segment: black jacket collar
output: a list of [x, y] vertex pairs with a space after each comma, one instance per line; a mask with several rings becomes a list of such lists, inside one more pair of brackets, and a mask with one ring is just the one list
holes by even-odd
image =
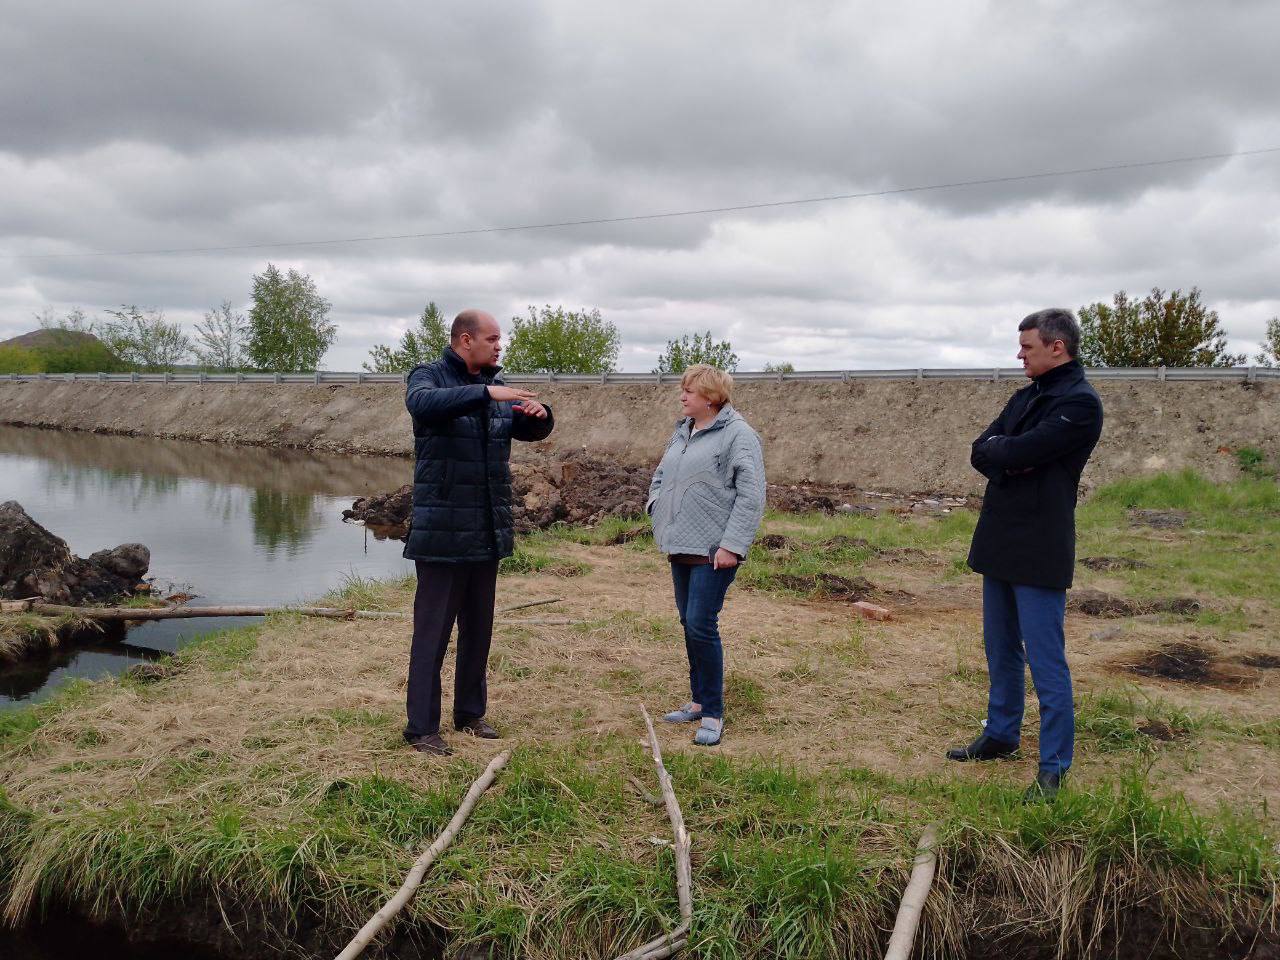
[[1084, 369], [1079, 359], [1074, 359], [1064, 364], [1056, 367], [1033, 379], [1038, 393], [1042, 394], [1059, 392], [1084, 379]]
[[448, 364], [462, 377], [474, 379], [478, 377], [488, 380], [494, 379], [501, 370], [501, 366], [488, 366], [481, 368], [478, 375], [471, 374], [465, 361], [450, 346], [446, 346], [441, 358]]

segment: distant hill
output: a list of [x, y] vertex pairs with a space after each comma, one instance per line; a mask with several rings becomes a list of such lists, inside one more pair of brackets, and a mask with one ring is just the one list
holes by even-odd
[[70, 330], [41, 328], [0, 342], [0, 347], [17, 347], [30, 350], [49, 348], [65, 349], [71, 347], [85, 347], [95, 344], [106, 349], [101, 340], [91, 333]]

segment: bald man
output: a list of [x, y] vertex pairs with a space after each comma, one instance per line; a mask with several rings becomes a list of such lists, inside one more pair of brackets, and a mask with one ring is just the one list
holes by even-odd
[[484, 718], [487, 707], [487, 664], [493, 624], [497, 573], [500, 560], [513, 552], [514, 538], [509, 460], [511, 440], [540, 441], [554, 429], [551, 411], [532, 392], [506, 387], [500, 379], [501, 329], [492, 314], [466, 309], [453, 320], [450, 345], [436, 362], [415, 367], [408, 376], [406, 405], [413, 422], [416, 456], [411, 527], [403, 555], [416, 563], [417, 582], [404, 737], [415, 750], [436, 756], [453, 752], [440, 734], [442, 666], [455, 620], [459, 628], [453, 707], [454, 729], [492, 740], [500, 735]]

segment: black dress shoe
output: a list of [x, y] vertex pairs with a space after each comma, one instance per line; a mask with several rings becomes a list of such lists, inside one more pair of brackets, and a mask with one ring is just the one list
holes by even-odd
[[951, 748], [946, 755], [948, 759], [959, 762], [976, 761], [986, 761], [1006, 758], [1015, 754], [1019, 746], [995, 739], [983, 733], [972, 743], [964, 747]]
[[455, 721], [455, 729], [483, 739], [500, 739], [500, 735], [496, 729], [483, 719], [475, 719], [461, 722]]
[[413, 738], [407, 738], [409, 745], [416, 751], [436, 756], [450, 756], [453, 752], [439, 733]]
[[1059, 792], [1064, 774], [1055, 772], [1039, 771], [1035, 781], [1023, 794], [1023, 803], [1030, 803], [1043, 802], [1050, 803], [1054, 802]]

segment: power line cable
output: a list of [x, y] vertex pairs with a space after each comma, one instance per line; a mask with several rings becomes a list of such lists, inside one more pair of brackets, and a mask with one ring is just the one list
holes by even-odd
[[994, 185], [1135, 169], [1151, 168], [1280, 153], [1280, 146], [1267, 148], [1103, 165], [1062, 170], [955, 181], [860, 192], [643, 214], [402, 234], [307, 240], [265, 242], [216, 246], [42, 254], [0, 254], [0, 260], [46, 260], [103, 257], [184, 255], [402, 240], [443, 239], [488, 234], [508, 233], [582, 226], [619, 224], [798, 206], [845, 200], [857, 200], [978, 186]]

